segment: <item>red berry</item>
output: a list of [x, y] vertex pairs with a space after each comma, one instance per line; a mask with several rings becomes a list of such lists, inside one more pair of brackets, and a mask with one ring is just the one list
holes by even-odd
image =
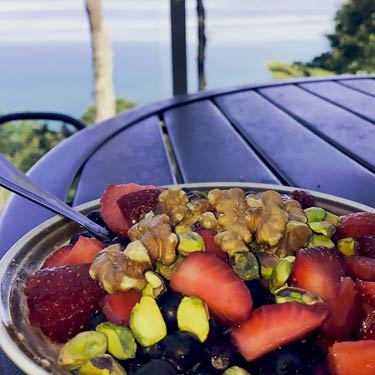
[[358, 239], [359, 247], [359, 251], [361, 255], [375, 259], [375, 235], [367, 235], [369, 236], [364, 236]]
[[363, 302], [367, 303], [375, 307], [375, 282], [369, 282], [358, 280], [356, 282], [356, 286], [360, 296]]
[[196, 296], [205, 301], [211, 311], [222, 321], [230, 325], [241, 323], [248, 319], [252, 311], [252, 297], [244, 281], [240, 279], [230, 266], [224, 261], [212, 254], [207, 252], [199, 252], [191, 254], [181, 262], [172, 275], [170, 282], [170, 288], [188, 296]]
[[251, 361], [260, 357], [270, 352], [279, 347], [294, 341], [301, 339], [320, 326], [326, 317], [327, 313], [326, 307], [322, 304], [309, 305], [293, 302], [288, 303], [265, 305], [255, 310], [249, 320], [239, 326], [232, 329], [230, 333], [231, 339], [242, 355], [247, 361]]
[[201, 227], [199, 227], [194, 230], [203, 238], [203, 239], [205, 243], [205, 247], [206, 251], [214, 254], [225, 261], [227, 258], [227, 254], [223, 251], [221, 250], [220, 246], [216, 243], [214, 238], [217, 233], [213, 230], [207, 228]]
[[329, 350], [327, 357], [327, 364], [331, 375], [374, 375], [375, 371], [375, 341], [369, 340], [370, 341], [339, 342], [334, 344]]
[[131, 290], [124, 292], [119, 292], [112, 294], [104, 296], [101, 302], [101, 308], [103, 313], [108, 320], [116, 324], [123, 325], [128, 325], [130, 318], [131, 312], [134, 306], [140, 301], [141, 297], [141, 293], [135, 290]]
[[56, 250], [50, 255], [48, 257], [43, 264], [41, 268], [47, 268], [56, 267], [62, 265], [64, 265], [65, 260], [68, 256], [70, 252], [73, 247], [73, 245], [65, 245]]
[[293, 199], [299, 202], [302, 208], [305, 209], [314, 206], [314, 198], [310, 192], [303, 190], [294, 190], [291, 194], [292, 199]]
[[347, 256], [349, 257], [344, 257], [344, 261], [347, 274], [354, 279], [359, 279], [365, 281], [375, 281], [375, 259], [368, 258], [363, 256]]
[[336, 238], [341, 238], [350, 237], [358, 239], [364, 236], [375, 235], [375, 214], [366, 212], [359, 212], [350, 214], [341, 217], [341, 221], [340, 225], [336, 229]]
[[323, 247], [316, 247], [314, 248], [307, 248], [300, 250], [297, 254], [293, 267], [291, 277], [291, 281], [294, 286], [307, 290], [319, 295], [323, 300], [328, 301], [336, 296], [340, 286], [341, 278], [345, 275], [341, 258], [337, 251]]
[[99, 310], [99, 303], [104, 294], [97, 282], [92, 279], [89, 274], [89, 264], [82, 265], [66, 266], [51, 268], [46, 268], [38, 271], [26, 279], [24, 292], [27, 297], [27, 301], [30, 312], [29, 318], [32, 325], [39, 326], [44, 334], [53, 340], [60, 342], [64, 342], [78, 333], [85, 330], [96, 312]]
[[375, 311], [374, 307], [365, 303], [364, 302], [363, 307], [364, 313], [362, 319], [361, 318], [360, 328], [358, 333], [358, 337], [363, 340], [375, 340]]

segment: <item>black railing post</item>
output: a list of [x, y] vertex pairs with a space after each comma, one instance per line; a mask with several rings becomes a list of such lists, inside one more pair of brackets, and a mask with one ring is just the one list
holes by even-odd
[[186, 94], [187, 92], [187, 64], [186, 41], [186, 19], [185, 0], [170, 0], [171, 37], [172, 59], [173, 95]]

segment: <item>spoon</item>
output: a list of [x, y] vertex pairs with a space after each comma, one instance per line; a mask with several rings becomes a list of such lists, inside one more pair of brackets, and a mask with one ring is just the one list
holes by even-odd
[[109, 238], [109, 234], [107, 230], [91, 220], [84, 215], [78, 212], [56, 197], [36, 184], [25, 174], [0, 153], [0, 185], [21, 196], [58, 214], [60, 214], [81, 225], [94, 235], [99, 238], [104, 240]]

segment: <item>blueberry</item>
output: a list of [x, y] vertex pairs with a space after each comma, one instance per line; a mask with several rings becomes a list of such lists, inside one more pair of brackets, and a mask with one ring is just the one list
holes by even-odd
[[87, 328], [87, 330], [93, 330], [95, 331], [97, 325], [100, 325], [98, 324], [108, 321], [102, 313], [99, 313], [93, 317], [90, 322]]
[[214, 372], [221, 372], [234, 365], [239, 358], [239, 355], [234, 345], [227, 338], [223, 338], [206, 347], [206, 360], [207, 368]]
[[274, 297], [272, 293], [265, 287], [262, 284], [260, 279], [256, 279], [248, 281], [245, 282], [252, 295], [253, 305], [254, 308], [257, 308], [263, 305], [276, 303], [275, 302]]
[[101, 216], [100, 211], [101, 210], [93, 210], [95, 211], [91, 211], [87, 216], [88, 218], [96, 223], [101, 226], [105, 227], [106, 225]]
[[169, 331], [171, 332], [178, 329], [177, 318], [177, 309], [182, 298], [182, 295], [169, 291], [160, 296], [157, 300], [158, 305], [162, 314]]
[[151, 360], [152, 359], [157, 358], [160, 354], [160, 350], [159, 345], [157, 342], [156, 344], [146, 347], [139, 345], [138, 344], [136, 356], [137, 360], [141, 363], [145, 363]]
[[178, 375], [177, 369], [169, 362], [165, 360], [158, 359], [154, 359], [149, 362], [141, 367], [136, 371], [134, 375]]

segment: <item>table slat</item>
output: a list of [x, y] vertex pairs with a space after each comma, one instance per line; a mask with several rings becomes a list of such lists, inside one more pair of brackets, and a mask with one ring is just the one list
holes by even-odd
[[374, 206], [375, 202], [375, 175], [345, 155], [282, 111], [253, 91], [221, 96], [215, 99], [218, 105], [240, 131], [262, 154], [267, 155], [270, 163], [282, 174], [289, 184], [313, 190], [320, 191], [359, 201]]
[[375, 159], [374, 155], [375, 133], [375, 127], [369, 122], [339, 107], [305, 91], [293, 85], [285, 85], [287, 86], [261, 89], [259, 92], [278, 106], [301, 122], [311, 130], [315, 132], [328, 141], [345, 152], [371, 170], [375, 172]]
[[298, 86], [318, 95], [355, 113], [362, 116], [370, 122], [375, 123], [375, 97], [357, 91], [334, 82], [317, 82], [313, 83], [305, 83], [298, 85]]
[[96, 151], [84, 166], [80, 178], [74, 204], [78, 204], [98, 198], [107, 186], [112, 183], [117, 184], [131, 182], [142, 184], [149, 184], [162, 185], [175, 183], [175, 179], [164, 142], [160, 122], [158, 116], [152, 116], [129, 127], [123, 130], [108, 141]]
[[164, 113], [164, 119], [172, 144], [177, 146], [174, 151], [184, 182], [204, 182], [237, 181], [273, 183], [281, 183], [278, 179], [237, 133], [212, 102], [208, 100], [204, 100], [190, 104], [178, 107]]
[[344, 85], [347, 86], [351, 87], [368, 94], [375, 96], [375, 79], [371, 79], [370, 78], [366, 79], [354, 79], [341, 80], [337, 81]]

